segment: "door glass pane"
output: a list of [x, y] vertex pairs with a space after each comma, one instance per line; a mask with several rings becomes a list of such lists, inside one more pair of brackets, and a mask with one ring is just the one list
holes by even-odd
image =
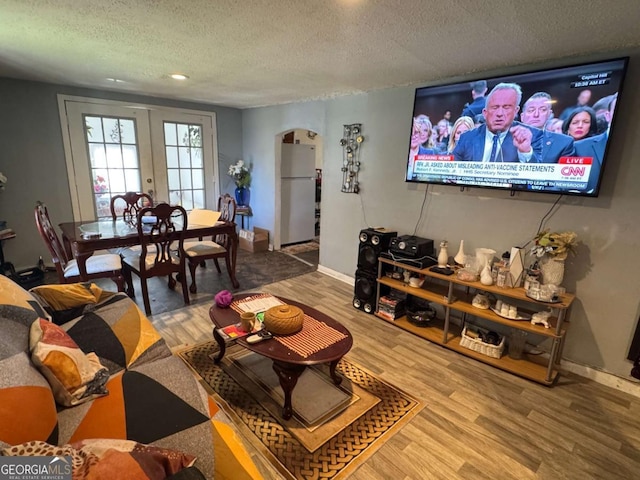
[[138, 169], [138, 153], [136, 145], [123, 145], [122, 147], [123, 167], [126, 169]]
[[192, 172], [192, 188], [197, 189], [203, 189], [204, 187], [204, 182], [203, 184], [204, 177], [203, 173], [201, 169], [194, 169], [190, 172]]
[[189, 134], [188, 125], [182, 124], [176, 124], [177, 132], [177, 136], [180, 145], [184, 145], [189, 146]]
[[182, 168], [190, 168], [191, 165], [190, 150], [192, 150], [188, 147], [179, 147], [179, 166]]
[[110, 189], [111, 193], [118, 192], [125, 192], [126, 188], [124, 174], [124, 170], [120, 169], [109, 169], [109, 181]]
[[139, 171], [134, 169], [124, 169], [125, 183], [125, 192], [122, 193], [131, 191], [140, 192], [142, 191], [140, 183], [140, 178]]
[[107, 166], [111, 168], [123, 168], [122, 151], [120, 145], [108, 144], [106, 147], [107, 162]]
[[165, 145], [177, 146], [178, 145], [176, 128], [176, 124], [170, 123], [164, 123]]
[[205, 194], [204, 190], [194, 190], [193, 193], [193, 203], [194, 203], [193, 207], [196, 208], [201, 209], [205, 208]]
[[184, 191], [185, 190], [190, 190], [194, 187], [192, 187], [191, 175], [191, 171], [187, 169], [181, 169], [180, 172], [181, 189]]
[[128, 119], [119, 119], [120, 128], [121, 136], [121, 143], [125, 144], [134, 145], [136, 144], [135, 125], [133, 121]]
[[89, 143], [89, 154], [91, 166], [95, 168], [104, 168], [107, 166], [105, 150], [105, 147], [103, 143], [98, 144], [94, 143]]
[[182, 194], [182, 205], [185, 210], [192, 210], [193, 208], [192, 191], [183, 191]]
[[120, 128], [119, 123], [117, 118], [103, 118], [103, 130], [106, 143], [120, 143]]
[[98, 142], [102, 143], [104, 140], [102, 129], [102, 123], [100, 117], [87, 116], [85, 120], [85, 126], [87, 134], [88, 141]]
[[168, 169], [167, 174], [168, 172], [168, 186], [169, 190], [179, 190], [180, 188], [180, 183], [179, 170], [177, 169]]
[[167, 146], [165, 149], [166, 152], [167, 168], [177, 168], [178, 166], [178, 151], [177, 147]]
[[195, 208], [204, 208], [204, 172], [203, 165], [202, 126], [183, 123], [164, 122], [165, 144], [165, 150], [167, 158], [167, 177], [171, 203], [181, 205], [187, 210]]
[[128, 191], [141, 191], [141, 181], [139, 151], [136, 141], [136, 129], [135, 120], [123, 118], [115, 118], [86, 115], [85, 120], [86, 143], [88, 149], [93, 187], [95, 211], [98, 218], [111, 217], [110, 206], [111, 195], [124, 193]]

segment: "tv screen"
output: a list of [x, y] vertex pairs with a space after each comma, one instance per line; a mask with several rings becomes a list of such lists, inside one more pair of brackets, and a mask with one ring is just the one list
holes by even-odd
[[628, 61], [627, 57], [592, 63], [437, 86], [416, 88], [406, 176], [406, 181], [465, 186], [485, 187], [511, 190], [597, 196], [609, 148], [614, 116]]

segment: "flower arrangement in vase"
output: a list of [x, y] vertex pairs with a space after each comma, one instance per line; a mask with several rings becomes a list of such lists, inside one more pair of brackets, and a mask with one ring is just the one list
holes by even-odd
[[241, 206], [245, 206], [246, 196], [246, 190], [249, 186], [251, 182], [251, 176], [249, 168], [245, 167], [244, 161], [240, 159], [236, 164], [229, 165], [228, 175], [232, 177], [236, 186], [235, 195], [237, 204]]
[[577, 245], [577, 234], [571, 231], [559, 232], [551, 232], [547, 229], [538, 233], [534, 239], [534, 245], [532, 248], [531, 253], [540, 259], [539, 264], [542, 275], [542, 284], [560, 285], [564, 277], [564, 273], [565, 261], [569, 253], [575, 254], [575, 249]]

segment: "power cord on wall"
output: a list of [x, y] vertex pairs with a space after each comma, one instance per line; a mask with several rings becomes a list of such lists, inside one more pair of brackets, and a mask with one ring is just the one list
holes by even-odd
[[545, 220], [552, 212], [559, 202], [563, 197], [562, 193], [558, 198], [543, 217], [542, 218], [540, 222], [539, 226], [537, 230], [536, 235], [539, 234], [542, 228], [543, 224]]
[[[537, 236], [540, 232], [546, 219], [549, 217], [564, 195], [562, 193], [556, 200], [546, 213], [541, 219], [537, 230], [535, 236]], [[532, 238], [525, 243], [525, 244], [518, 248], [526, 248], [529, 244], [533, 242]]]
[[364, 223], [364, 225], [368, 227], [370, 226], [368, 222], [367, 223], [365, 208], [363, 202], [363, 196], [362, 192], [360, 192], [359, 199], [360, 199], [361, 207]]
[[424, 195], [421, 207], [419, 216], [416, 222], [412, 236], [415, 237], [416, 235], [417, 230], [424, 211], [425, 203], [426, 205], [427, 193], [429, 188], [429, 184], [426, 185], [426, 186]]

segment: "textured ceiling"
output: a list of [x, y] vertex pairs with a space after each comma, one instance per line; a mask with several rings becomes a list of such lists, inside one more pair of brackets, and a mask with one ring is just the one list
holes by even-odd
[[[323, 98], [409, 84], [427, 83], [475, 72], [640, 46], [640, 0], [528, 0], [446, 0], [438, 2], [423, 0], [187, 0], [0, 0], [0, 76], [138, 93], [243, 108]], [[172, 72], [183, 72], [191, 77], [180, 83], [167, 77]]]

